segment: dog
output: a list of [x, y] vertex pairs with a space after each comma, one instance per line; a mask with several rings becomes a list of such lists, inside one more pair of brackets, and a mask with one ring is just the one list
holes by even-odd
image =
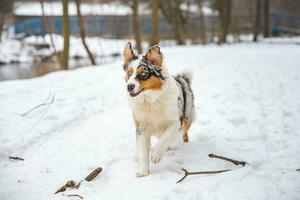
[[[182, 133], [183, 141], [187, 143], [189, 140], [188, 131], [196, 115], [194, 105], [194, 96], [191, 87], [191, 73], [185, 72], [174, 76], [170, 75], [163, 62], [163, 55], [158, 45], [150, 47], [144, 55], [137, 55], [133, 49], [130, 41], [125, 47], [123, 53], [124, 60], [123, 69], [126, 73], [125, 77], [127, 94], [128, 94], [129, 103], [131, 107], [136, 129], [137, 158], [138, 166], [136, 177], [141, 177], [146, 176], [150, 173], [149, 166], [149, 159], [154, 163], [158, 163], [162, 158], [165, 151], [180, 138]], [[156, 135], [159, 139], [151, 153], [151, 158], [150, 158], [151, 135]]]

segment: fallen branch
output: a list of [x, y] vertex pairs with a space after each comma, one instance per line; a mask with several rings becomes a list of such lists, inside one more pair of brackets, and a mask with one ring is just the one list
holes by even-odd
[[194, 172], [190, 172], [183, 168], [181, 169], [183, 170], [185, 174], [184, 175], [181, 179], [176, 182], [177, 183], [178, 183], [184, 180], [187, 176], [191, 175], [195, 175], [208, 174], [216, 174], [225, 172], [233, 170], [231, 169], [223, 170], [211, 171], [206, 171]]
[[92, 171], [92, 172], [84, 179], [89, 182], [93, 180], [101, 171], [102, 173], [102, 169], [103, 168], [99, 167], [98, 168]]
[[35, 106], [29, 110], [22, 114], [21, 115], [21, 116], [25, 116], [34, 110], [38, 108], [43, 106], [50, 105], [54, 102], [55, 96], [52, 96], [52, 100], [51, 98], [50, 102], [45, 102], [40, 104], [36, 106]]
[[245, 166], [247, 164], [249, 165], [247, 162], [243, 161], [236, 160], [222, 156], [220, 156], [213, 154], [212, 154], [207, 155], [211, 158], [216, 158], [230, 162], [236, 165], [240, 165]]
[[85, 199], [83, 197], [77, 194], [68, 194], [70, 195], [66, 195], [70, 197], [75, 196], [80, 198], [81, 199]]
[[76, 184], [75, 181], [71, 180], [69, 181], [61, 187], [55, 192], [55, 194], [66, 191], [67, 188], [74, 188]]
[[[83, 181], [83, 180], [79, 181], [76, 185], [76, 182], [72, 180], [69, 181], [55, 192], [55, 194], [66, 191], [67, 188], [76, 189], [78, 189]], [[91, 181], [101, 172], [102, 172], [102, 168], [100, 167], [97, 168], [90, 173], [84, 180], [90, 182]]]
[[300, 171], [300, 167], [299, 169], [296, 169], [296, 171]]
[[20, 157], [17, 157], [9, 156], [9, 159], [18, 160], [24, 161], [24, 159]]

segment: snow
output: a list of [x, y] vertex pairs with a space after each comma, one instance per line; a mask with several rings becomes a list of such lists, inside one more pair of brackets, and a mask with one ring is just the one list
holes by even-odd
[[[63, 72], [55, 72], [42, 77], [29, 80], [5, 81], [0, 84], [0, 199], [15, 200], [80, 199], [76, 197], [68, 197], [60, 194], [54, 195], [55, 191], [69, 179], [79, 181], [99, 165], [104, 170], [93, 182], [84, 182], [78, 190], [70, 190], [65, 194], [78, 194], [87, 199], [173, 199], [229, 200], [248, 199], [262, 200], [267, 199], [284, 199], [295, 200], [300, 198], [300, 172], [296, 171], [300, 166], [300, 123], [300, 92], [299, 45], [284, 43], [279, 44], [259, 43], [242, 43], [222, 46], [211, 45], [203, 46], [191, 46], [162, 48], [167, 66], [173, 74], [189, 68], [194, 72], [193, 87], [198, 118], [192, 126], [190, 132], [190, 144], [181, 143], [179, 147], [168, 151], [162, 161], [158, 165], [151, 164], [151, 174], [143, 178], [135, 178], [136, 163], [134, 159], [135, 141], [134, 125], [132, 121], [125, 93], [121, 60], [99, 67], [89, 67]], [[216, 175], [208, 175], [188, 177], [180, 184], [175, 183], [182, 175], [181, 167], [194, 171], [229, 169], [237, 169], [232, 171]], [[247, 161], [250, 165], [242, 168], [229, 163], [208, 157], [209, 152]], [[23, 116], [26, 111], [44, 102], [47, 104]], [[22, 156], [26, 161], [8, 160], [8, 156]], [[54, 102], [47, 105], [53, 98]]]
[[[16, 40], [10, 39], [6, 39], [8, 40], [3, 40], [0, 44], [0, 63], [7, 63], [18, 62], [29, 63], [33, 62], [33, 57], [35, 50], [34, 48], [26, 43]], [[19, 50], [22, 49], [22, 51]]]
[[[31, 36], [27, 37], [22, 40], [11, 39], [7, 39], [0, 43], [0, 63], [6, 63], [6, 64], [14, 62], [21, 63], [31, 63], [35, 61], [39, 61], [43, 57], [47, 57], [53, 54], [54, 51], [52, 47], [50, 37], [48, 33], [45, 37], [41, 36]], [[87, 37], [86, 42], [94, 56], [101, 57], [102, 62], [105, 57], [109, 57], [115, 54], [122, 54], [122, 49], [126, 40], [122, 39], [109, 39], [98, 37]], [[81, 38], [73, 36], [70, 36], [70, 42], [69, 55], [71, 58], [80, 57], [87, 58], [88, 56], [82, 42]], [[52, 34], [53, 38], [57, 51], [63, 51], [63, 36], [56, 34]], [[38, 50], [34, 48], [34, 45], [41, 45], [43, 44], [48, 44], [50, 48], [44, 48]], [[22, 51], [19, 50], [22, 49]]]
[[[130, 15], [132, 11], [130, 7], [120, 3], [112, 2], [114, 3], [98, 4], [90, 4], [82, 3], [80, 9], [81, 7], [81, 11], [82, 15]], [[41, 16], [42, 14], [41, 6], [39, 2], [20, 2], [15, 4], [15, 9], [14, 14], [20, 16], [24, 15], [35, 16]], [[62, 3], [60, 2], [44, 2], [44, 5], [45, 15], [60, 16], [62, 15]], [[68, 12], [69, 10], [69, 15], [74, 16], [78, 15], [77, 14], [76, 5], [74, 2], [70, 2], [69, 5]], [[149, 9], [147, 8], [146, 4], [141, 4], [139, 8], [141, 10], [143, 10], [143, 13], [149, 13]]]

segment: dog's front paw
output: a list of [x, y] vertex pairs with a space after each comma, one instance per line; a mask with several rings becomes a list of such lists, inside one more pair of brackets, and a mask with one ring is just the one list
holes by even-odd
[[162, 153], [158, 152], [160, 151], [155, 151], [155, 149], [151, 154], [151, 161], [154, 163], [159, 163], [162, 158]]
[[149, 175], [149, 170], [144, 170], [146, 171], [139, 171], [136, 173], [136, 177], [143, 177]]

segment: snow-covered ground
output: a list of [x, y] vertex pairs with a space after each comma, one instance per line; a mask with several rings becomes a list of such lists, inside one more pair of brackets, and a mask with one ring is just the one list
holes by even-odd
[[[143, 178], [135, 178], [136, 162], [134, 161], [135, 139], [134, 127], [125, 94], [121, 61], [98, 67], [90, 67], [64, 72], [56, 72], [42, 77], [29, 80], [7, 81], [0, 84], [0, 199], [13, 200], [80, 199], [76, 197], [68, 197], [60, 194], [54, 195], [55, 191], [68, 180], [73, 179], [79, 181], [99, 165], [104, 170], [93, 182], [84, 182], [79, 189], [66, 192], [66, 194], [78, 194], [89, 200], [104, 199], [165, 199], [237, 200], [245, 199], [262, 200], [267, 199], [298, 200], [300, 195], [300, 172], [295, 170], [300, 168], [300, 66], [299, 45], [289, 44], [259, 44], [237, 44], [220, 46], [210, 45], [204, 47], [198, 46], [172, 47], [162, 49], [168, 69], [174, 74], [187, 68], [194, 70], [193, 87], [198, 118], [190, 129], [190, 144], [180, 144], [179, 148], [168, 151], [162, 161], [158, 165], [151, 164], [152, 174]], [[213, 170], [235, 168], [239, 169], [216, 175], [206, 175], [189, 177], [179, 184], [174, 183], [182, 176], [181, 167], [194, 171]], [[240, 168], [224, 161], [208, 158], [209, 152], [247, 161], [251, 165]], [[22, 156], [26, 161], [8, 160], [8, 156]], [[46, 104], [23, 116], [21, 114], [42, 103]]]

